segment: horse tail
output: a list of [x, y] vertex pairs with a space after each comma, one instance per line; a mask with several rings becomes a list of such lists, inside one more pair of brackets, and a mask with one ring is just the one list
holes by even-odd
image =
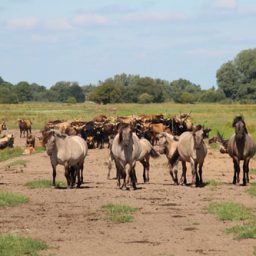
[[152, 147], [150, 152], [150, 156], [153, 158], [157, 158], [161, 155]]

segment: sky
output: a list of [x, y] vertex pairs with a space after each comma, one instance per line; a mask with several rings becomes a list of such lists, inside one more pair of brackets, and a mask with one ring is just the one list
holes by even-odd
[[221, 65], [234, 58], [242, 50], [256, 47], [256, 0], [250, 0], [103, 0], [0, 0], [0, 76], [5, 80], [15, 84], [21, 81], [43, 85], [49, 87], [60, 81], [68, 81], [77, 82], [81, 85], [94, 84], [121, 73], [151, 77], [171, 81], [181, 78], [189, 80], [205, 89], [216, 86], [216, 72]]

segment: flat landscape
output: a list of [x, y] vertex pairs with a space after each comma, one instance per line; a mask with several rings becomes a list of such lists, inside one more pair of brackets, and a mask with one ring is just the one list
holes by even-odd
[[[80, 189], [66, 189], [63, 166], [58, 166], [57, 173], [57, 180], [63, 182], [59, 188], [31, 188], [25, 184], [29, 182], [41, 180], [51, 180], [52, 172], [49, 158], [45, 152], [24, 155], [0, 162], [0, 191], [14, 192], [25, 196], [30, 200], [26, 203], [12, 207], [0, 207], [0, 234], [17, 234], [43, 241], [49, 246], [38, 254], [42, 255], [136, 255], [149, 256], [208, 255], [241, 255], [250, 256], [256, 254], [256, 247], [255, 232], [253, 238], [240, 237], [236, 232], [227, 232], [235, 226], [250, 226], [255, 229], [255, 201], [256, 197], [248, 192], [256, 181], [256, 160], [252, 160], [250, 166], [250, 185], [245, 187], [232, 185], [233, 169], [233, 164], [228, 154], [219, 154], [218, 145], [212, 147], [208, 146], [208, 151], [203, 170], [204, 186], [199, 188], [191, 186], [174, 186], [169, 173], [165, 155], [150, 160], [150, 184], [143, 184], [141, 163], [137, 163], [136, 170], [140, 189], [126, 191], [117, 188], [116, 180], [107, 178], [109, 151], [105, 144], [105, 149], [96, 149], [90, 150], [86, 158], [84, 176], [85, 182]], [[191, 113], [193, 123], [201, 123], [214, 130], [209, 136], [214, 136], [218, 128], [227, 137], [232, 134], [231, 121], [236, 114], [244, 114], [249, 131], [255, 137], [256, 119], [255, 115], [256, 105], [177, 105], [173, 104], [129, 105], [48, 105], [31, 104], [18, 106], [12, 105], [1, 105], [0, 119], [6, 119], [10, 126], [9, 132], [14, 134], [15, 138], [14, 146], [24, 148], [25, 144], [25, 138], [19, 138], [19, 132], [16, 126], [16, 119], [25, 117], [31, 118], [34, 125], [33, 134], [39, 135], [44, 123], [50, 120], [59, 119], [78, 119], [89, 120], [98, 114], [105, 114], [109, 116], [156, 113], [162, 113], [172, 116], [181, 112]], [[209, 208], [215, 203], [227, 203], [229, 202], [242, 205], [250, 212], [250, 217], [232, 220], [220, 219]], [[110, 204], [127, 206], [135, 208], [134, 212], [128, 214], [130, 218], [121, 221], [108, 214], [107, 208]], [[188, 182], [191, 183], [191, 171], [188, 165]], [[116, 176], [114, 167], [110, 177]]]

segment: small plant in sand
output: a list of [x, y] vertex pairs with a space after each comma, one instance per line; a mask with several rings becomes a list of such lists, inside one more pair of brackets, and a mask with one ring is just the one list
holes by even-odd
[[11, 206], [15, 206], [20, 204], [27, 203], [29, 200], [26, 196], [15, 193], [9, 192], [0, 191], [0, 207]]
[[31, 238], [18, 235], [5, 234], [1, 234], [3, 235], [0, 235], [0, 255], [3, 256], [14, 256], [31, 255], [36, 256], [40, 255], [37, 252], [41, 250], [44, 250], [48, 248], [47, 244], [41, 241], [31, 239]]
[[[30, 181], [25, 184], [25, 186], [26, 186], [31, 189], [42, 188], [51, 188], [52, 186], [52, 181], [50, 180], [33, 180], [35, 181]], [[59, 181], [56, 182], [56, 187], [63, 187], [66, 185], [63, 182]]]
[[122, 223], [131, 222], [134, 220], [134, 216], [132, 215], [139, 209], [125, 205], [123, 205], [108, 203], [110, 204], [103, 205], [102, 208], [106, 213], [108, 218], [109, 219], [114, 222], [118, 223]]
[[206, 186], [215, 187], [219, 186], [223, 183], [221, 181], [213, 180], [207, 180], [205, 183]]

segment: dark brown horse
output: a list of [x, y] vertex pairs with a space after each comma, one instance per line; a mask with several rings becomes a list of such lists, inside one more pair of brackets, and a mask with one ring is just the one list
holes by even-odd
[[232, 125], [235, 129], [235, 133], [228, 141], [227, 146], [227, 150], [228, 154], [232, 157], [234, 165], [234, 169], [233, 184], [239, 184], [240, 180], [239, 178], [240, 168], [240, 161], [243, 161], [243, 185], [245, 185], [250, 182], [249, 181], [249, 164], [250, 160], [254, 155], [256, 151], [256, 146], [252, 138], [248, 133], [245, 122], [243, 116], [236, 116], [233, 121]]

